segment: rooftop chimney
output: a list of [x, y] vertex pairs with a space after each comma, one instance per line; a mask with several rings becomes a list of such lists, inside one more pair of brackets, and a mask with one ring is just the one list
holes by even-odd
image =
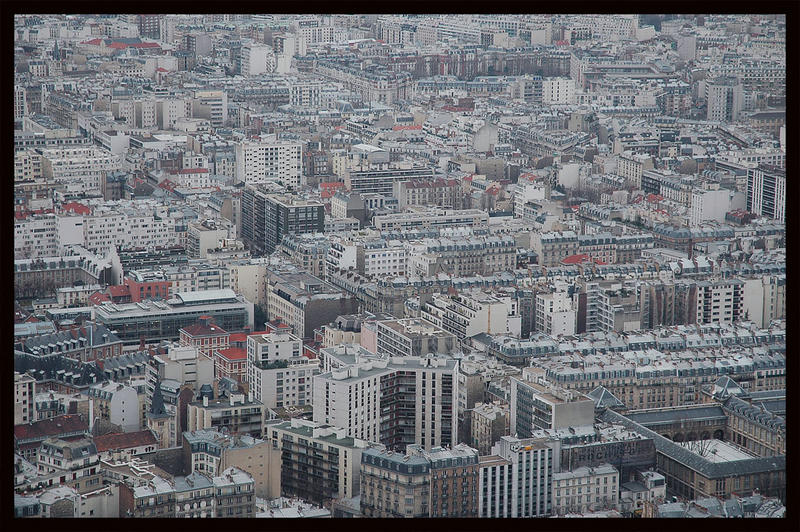
[[204, 407], [208, 407], [208, 396], [203, 395], [203, 405]]

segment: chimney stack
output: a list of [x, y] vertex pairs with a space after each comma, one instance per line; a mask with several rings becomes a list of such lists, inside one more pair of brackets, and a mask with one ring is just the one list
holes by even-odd
[[204, 407], [208, 407], [208, 396], [203, 395], [203, 405]]

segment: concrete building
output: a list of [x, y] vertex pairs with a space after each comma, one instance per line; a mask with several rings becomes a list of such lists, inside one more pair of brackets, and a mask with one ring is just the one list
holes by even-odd
[[[272, 447], [280, 452], [280, 477], [281, 495], [287, 497], [298, 497], [319, 505], [328, 504], [333, 500], [339, 500], [358, 496], [360, 492], [360, 475], [361, 453], [368, 445], [366, 441], [347, 436], [345, 429], [294, 418], [289, 421], [268, 423], [265, 428], [265, 435], [272, 443]], [[313, 455], [314, 460], [309, 460], [308, 455]]]
[[522, 439], [510, 436], [504, 436], [492, 447], [492, 457], [482, 464], [479, 480], [479, 507], [484, 508], [482, 516], [513, 517], [538, 517], [550, 515], [553, 507], [552, 484], [552, 476], [560, 469], [559, 440], [546, 440], [527, 438]]
[[301, 339], [285, 330], [277, 330], [267, 334], [250, 335], [247, 339], [247, 363], [248, 385], [255, 399], [264, 404], [266, 408], [276, 408], [294, 406], [311, 405], [312, 377], [319, 373], [319, 361], [310, 359], [303, 355]]
[[554, 337], [573, 335], [576, 331], [577, 308], [573, 298], [566, 292], [554, 292], [550, 293], [536, 293], [535, 330]]
[[369, 441], [378, 442], [398, 450], [413, 442], [427, 449], [444, 444], [456, 444], [457, 432], [458, 361], [439, 355], [435, 357], [395, 357], [345, 366], [314, 377], [313, 394], [313, 418], [315, 422], [329, 424], [347, 429], [348, 435]]
[[273, 252], [286, 234], [323, 232], [325, 216], [323, 204], [313, 201], [300, 200], [290, 196], [284, 196], [268, 193], [264, 190], [247, 184], [242, 194], [241, 207], [241, 237], [254, 255], [268, 254]]
[[603, 464], [595, 467], [579, 467], [569, 471], [554, 473], [552, 477], [553, 505], [553, 513], [560, 516], [569, 513], [584, 513], [604, 509], [613, 509], [619, 507], [619, 472], [610, 464]]
[[492, 446], [503, 436], [509, 435], [510, 427], [510, 412], [508, 407], [493, 403], [478, 403], [471, 409], [470, 416], [470, 445], [478, 450], [479, 454], [484, 455], [489, 455], [491, 451]]
[[200, 316], [212, 316], [219, 327], [227, 331], [239, 331], [253, 324], [253, 304], [248, 302], [228, 288], [224, 290], [205, 290], [193, 292], [180, 292], [166, 303], [154, 300], [140, 303], [133, 303], [116, 305], [107, 303], [96, 307], [97, 320], [107, 327], [118, 331], [119, 338], [126, 344], [138, 344], [143, 337], [150, 342], [156, 342], [164, 340], [178, 340], [180, 328], [196, 323]]
[[76, 147], [72, 148], [52, 149], [42, 150], [42, 176], [64, 185], [66, 194], [78, 196], [82, 195], [95, 196], [101, 196], [101, 178], [104, 173], [119, 169], [121, 162], [120, 157], [97, 147]]
[[255, 484], [255, 496], [272, 500], [280, 495], [280, 452], [274, 448], [269, 441], [255, 438], [245, 435], [234, 435], [223, 433], [213, 429], [185, 431], [182, 436], [184, 472], [198, 472], [205, 475], [216, 476], [229, 467], [236, 467], [246, 472], [253, 477]]
[[227, 93], [223, 90], [209, 90], [205, 91], [196, 91], [192, 100], [192, 118], [204, 118], [209, 120], [211, 126], [216, 127], [223, 127], [228, 119], [228, 102]]
[[734, 122], [738, 120], [743, 107], [743, 87], [741, 81], [733, 77], [722, 77], [706, 82], [707, 120], [726, 122]]
[[761, 164], [758, 167], [748, 170], [746, 207], [748, 211], [763, 216], [785, 222], [786, 202], [786, 170], [777, 167]]
[[236, 173], [236, 181], [248, 184], [256, 184], [281, 181], [285, 186], [295, 189], [301, 187], [305, 182], [302, 170], [302, 144], [283, 142], [259, 142], [243, 141], [235, 145]]
[[275, 70], [276, 64], [275, 54], [270, 46], [253, 43], [242, 45], [240, 52], [240, 74], [246, 77], [257, 76], [267, 73], [271, 73]]
[[750, 279], [743, 279], [741, 316], [753, 322], [760, 328], [768, 328], [772, 320], [784, 319], [786, 315], [786, 276], [782, 275], [767, 275]]
[[696, 320], [697, 324], [720, 323], [733, 323], [743, 318], [743, 291], [745, 283], [738, 279], [715, 281], [698, 281], [693, 288], [694, 299], [696, 303]]
[[106, 384], [92, 386], [88, 389], [90, 430], [100, 419], [117, 427], [123, 432], [136, 432], [142, 428], [140, 424], [141, 416], [138, 395], [135, 389], [127, 385], [110, 382]]
[[438, 324], [446, 331], [463, 340], [481, 333], [492, 334], [504, 334], [509, 333], [509, 306], [503, 301], [495, 297], [480, 291], [467, 291], [448, 297], [434, 297], [430, 303], [425, 304], [420, 306], [420, 315], [431, 323]]
[[272, 319], [279, 318], [293, 329], [299, 338], [310, 338], [315, 330], [332, 321], [339, 315], [358, 312], [358, 300], [348, 292], [305, 272], [295, 269], [287, 270], [269, 269], [267, 273], [267, 304], [268, 316]]
[[696, 226], [707, 221], [725, 222], [725, 214], [730, 211], [735, 209], [735, 192], [727, 189], [697, 191], [693, 192], [691, 199], [690, 225]]
[[404, 318], [396, 320], [383, 320], [377, 322], [377, 354], [392, 357], [414, 356], [418, 357], [438, 353], [450, 353], [455, 349], [457, 342], [455, 335], [418, 318]]
[[569, 78], [555, 77], [557, 78], [544, 78], [542, 82], [542, 103], [545, 105], [551, 105], [574, 104], [576, 101], [576, 85], [574, 80]]
[[521, 437], [529, 437], [536, 429], [555, 429], [572, 426], [591, 424], [594, 418], [594, 402], [581, 394], [548, 384], [543, 377], [543, 371], [536, 368], [523, 368], [523, 379], [511, 377], [510, 420], [511, 432]]
[[35, 386], [36, 380], [28, 374], [21, 374], [14, 371], [14, 424], [16, 425], [38, 420], [35, 402]]

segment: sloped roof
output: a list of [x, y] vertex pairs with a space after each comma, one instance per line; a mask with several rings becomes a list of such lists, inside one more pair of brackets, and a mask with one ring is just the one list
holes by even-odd
[[54, 437], [65, 434], [84, 431], [88, 431], [88, 423], [82, 419], [82, 416], [75, 414], [70, 415], [65, 415], [39, 421], [32, 423], [15, 425], [14, 430], [14, 435], [17, 440], [45, 439], [49, 437]]
[[587, 394], [590, 397], [594, 400], [596, 408], [604, 408], [625, 407], [624, 403], [611, 393], [609, 390], [602, 386], [599, 386]]
[[110, 450], [125, 449], [147, 445], [157, 445], [158, 441], [150, 430], [143, 430], [143, 431], [123, 433], [113, 433], [94, 437], [94, 441], [98, 452]]

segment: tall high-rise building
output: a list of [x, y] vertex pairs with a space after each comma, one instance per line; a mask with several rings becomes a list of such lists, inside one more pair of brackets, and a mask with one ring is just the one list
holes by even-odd
[[738, 120], [744, 101], [742, 84], [738, 79], [726, 76], [707, 82], [706, 87], [707, 111], [707, 120], [730, 122]]
[[549, 440], [530, 438], [522, 439], [510, 436], [503, 436], [492, 449], [492, 457], [488, 460], [482, 460], [479, 472], [479, 517], [537, 517], [549, 515], [553, 510], [552, 481], [553, 473], [560, 470], [560, 439]]
[[271, 194], [256, 186], [247, 185], [242, 193], [241, 208], [241, 238], [249, 246], [252, 253], [256, 255], [272, 253], [285, 235], [299, 233], [322, 232], [324, 228], [324, 207], [320, 202], [302, 200], [287, 196]]
[[245, 142], [236, 145], [235, 149], [236, 171], [236, 181], [252, 184], [281, 181], [287, 187], [298, 188], [303, 184], [302, 165], [302, 146], [298, 143], [286, 143], [282, 142], [268, 143]]
[[138, 14], [136, 23], [137, 21], [140, 36], [143, 37], [155, 39], [160, 39], [160, 21], [163, 15], [153, 14]]
[[314, 377], [313, 394], [313, 421], [345, 428], [350, 436], [381, 443], [394, 450], [403, 450], [408, 444], [418, 444], [427, 449], [443, 445], [456, 445], [457, 438], [458, 361], [440, 354], [427, 357], [394, 357], [346, 366]]
[[750, 212], [785, 222], [786, 196], [786, 174], [785, 169], [770, 165], [761, 164], [748, 171], [746, 209]]

